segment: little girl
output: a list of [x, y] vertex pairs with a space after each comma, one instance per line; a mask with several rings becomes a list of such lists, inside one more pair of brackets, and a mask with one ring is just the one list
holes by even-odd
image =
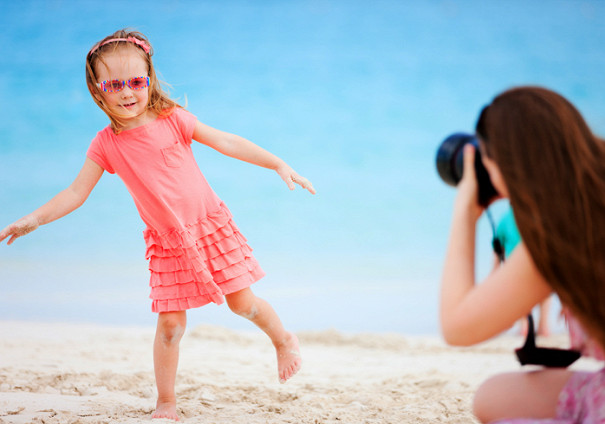
[[268, 335], [276, 349], [279, 381], [283, 383], [295, 374], [301, 366], [297, 336], [285, 330], [278, 316], [268, 303], [254, 295], [249, 287], [264, 275], [245, 239], [232, 220], [232, 215], [210, 187], [196, 164], [191, 147], [192, 139], [231, 157], [275, 170], [292, 191], [295, 182], [315, 195], [314, 186], [279, 158], [242, 137], [220, 131], [202, 123], [172, 100], [161, 89], [151, 58], [153, 51], [147, 38], [140, 33], [120, 30], [94, 45], [86, 57], [86, 82], [94, 101], [108, 116], [112, 123], [97, 134], [90, 145], [84, 165], [73, 183], [40, 208], [0, 231], [0, 242], [10, 236], [8, 244], [37, 228], [64, 216], [82, 205], [105, 171], [118, 174], [127, 187], [145, 224], [146, 257], [149, 261], [152, 310], [159, 314], [154, 345], [154, 364], [158, 394], [156, 410], [152, 418], [166, 418], [177, 420], [175, 385], [180, 341], [186, 327], [186, 310], [211, 303], [221, 304], [225, 299], [233, 312], [250, 320]]

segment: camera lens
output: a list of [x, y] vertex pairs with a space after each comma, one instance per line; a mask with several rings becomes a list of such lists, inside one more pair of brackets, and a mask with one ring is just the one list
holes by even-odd
[[446, 138], [439, 147], [436, 158], [436, 165], [438, 173], [443, 181], [452, 186], [456, 186], [462, 178], [463, 172], [463, 147], [468, 143], [472, 144], [475, 148], [475, 171], [479, 188], [479, 204], [485, 207], [498, 195], [489, 178], [489, 175], [483, 165], [480, 154], [478, 140], [474, 135], [465, 133], [454, 133]]
[[463, 169], [463, 148], [465, 144], [470, 143], [476, 145], [476, 140], [474, 136], [466, 133], [456, 133], [447, 137], [442, 143], [438, 150], [436, 161], [437, 170], [442, 180], [446, 183], [452, 186], [457, 186], [462, 177]]

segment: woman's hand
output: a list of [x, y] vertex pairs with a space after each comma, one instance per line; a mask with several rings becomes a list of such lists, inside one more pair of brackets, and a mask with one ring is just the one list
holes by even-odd
[[465, 144], [463, 154], [463, 176], [457, 187], [457, 194], [454, 206], [454, 213], [470, 213], [471, 217], [476, 221], [481, 216], [483, 209], [478, 202], [478, 184], [474, 164], [476, 152], [473, 145]]
[[276, 171], [280, 177], [284, 180], [290, 189], [291, 190], [295, 190], [295, 184], [300, 185], [303, 189], [307, 189], [311, 194], [315, 194], [316, 192], [313, 186], [309, 180], [297, 174], [292, 168], [287, 165], [285, 165], [276, 169]]
[[10, 225], [0, 232], [0, 242], [1, 242], [8, 237], [11, 236], [7, 243], [9, 245], [13, 243], [17, 238], [25, 235], [33, 231], [38, 228], [40, 224], [38, 220], [34, 215], [30, 214], [22, 218]]
[[451, 232], [443, 270], [440, 309], [440, 319], [442, 332], [446, 341], [451, 344], [463, 344], [461, 336], [474, 329], [474, 325], [467, 322], [468, 315], [463, 307], [466, 303], [466, 298], [473, 290], [475, 286], [475, 245], [476, 223], [483, 210], [478, 203], [478, 184], [476, 179], [474, 166], [475, 152], [473, 145], [468, 144], [464, 146], [463, 176], [457, 187], [457, 192], [453, 211]]

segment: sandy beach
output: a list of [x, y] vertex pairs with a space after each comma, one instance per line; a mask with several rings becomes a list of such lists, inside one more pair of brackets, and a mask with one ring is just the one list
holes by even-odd
[[[438, 337], [407, 337], [397, 334], [344, 334], [334, 330], [298, 333], [304, 362], [302, 371], [286, 384], [278, 384], [273, 348], [266, 337], [254, 329], [237, 332], [220, 327], [198, 326], [188, 330], [181, 344], [181, 356], [177, 381], [177, 393], [182, 422], [190, 423], [472, 423], [471, 404], [474, 391], [485, 378], [494, 373], [520, 369], [511, 350], [523, 343], [519, 336], [503, 336], [473, 348], [455, 348], [446, 346]], [[155, 391], [152, 356], [153, 328], [115, 327], [87, 325], [1, 321], [0, 329], [0, 423], [148, 423], [155, 406]], [[567, 347], [567, 337], [560, 335], [541, 340], [542, 344]], [[599, 365], [583, 358], [573, 368], [595, 369]], [[157, 424], [166, 420], [152, 420]]]

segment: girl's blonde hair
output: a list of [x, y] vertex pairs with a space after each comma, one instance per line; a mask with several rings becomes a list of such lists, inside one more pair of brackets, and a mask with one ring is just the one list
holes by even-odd
[[108, 115], [113, 129], [116, 134], [121, 132], [125, 124], [122, 119], [125, 118], [107, 107], [102, 100], [103, 91], [97, 84], [99, 83], [95, 71], [97, 64], [104, 63], [103, 54], [114, 52], [121, 48], [134, 48], [147, 65], [149, 80], [149, 97], [147, 108], [160, 117], [169, 116], [176, 107], [182, 107], [172, 99], [162, 88], [155, 71], [152, 60], [153, 50], [147, 38], [140, 32], [122, 29], [106, 37], [92, 47], [86, 58], [86, 80], [87, 86], [96, 104]]

